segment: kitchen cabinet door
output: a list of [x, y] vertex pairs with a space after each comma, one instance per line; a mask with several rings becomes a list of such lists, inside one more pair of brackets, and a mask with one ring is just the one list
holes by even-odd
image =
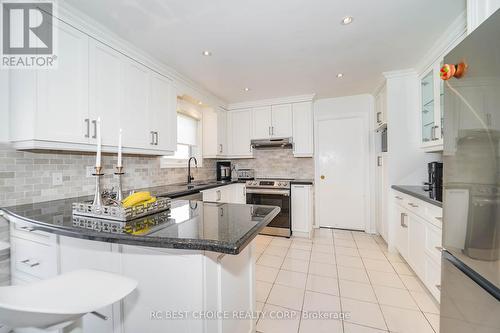
[[155, 73], [151, 73], [151, 85], [149, 109], [150, 125], [149, 124], [150, 131], [154, 132], [153, 140], [154, 144], [152, 149], [166, 151], [175, 152], [177, 144], [177, 129], [176, 106], [176, 96], [173, 90], [173, 86], [172, 81], [165, 77]]
[[229, 202], [231, 203], [244, 204], [246, 203], [246, 187], [244, 183], [237, 183], [229, 185], [231, 192], [231, 198]]
[[414, 271], [420, 276], [425, 276], [425, 259], [426, 229], [426, 222], [419, 217], [413, 214], [409, 214], [408, 223], [408, 262]]
[[[121, 127], [121, 118], [120, 114], [122, 106], [121, 99], [122, 79], [121, 64], [123, 60], [123, 56], [112, 48], [93, 39], [89, 39], [89, 80], [90, 94], [89, 98], [90, 110], [90, 118], [95, 121], [99, 116], [101, 119], [101, 126], [102, 144], [116, 146], [118, 145], [119, 128]], [[91, 141], [93, 144], [96, 140], [91, 137]]]
[[313, 115], [312, 102], [304, 102], [302, 103], [294, 103], [292, 106], [293, 130], [293, 153], [295, 157], [312, 157], [314, 149], [313, 142]]
[[154, 149], [154, 136], [150, 127], [150, 111], [149, 106], [150, 84], [150, 72], [146, 67], [132, 60], [127, 59], [122, 63], [123, 79], [122, 97], [123, 105], [121, 115], [123, 134], [123, 146], [129, 148], [150, 149]]
[[395, 204], [393, 210], [393, 219], [392, 219], [395, 223], [395, 245], [400, 254], [408, 261], [408, 244], [409, 240], [408, 235], [408, 212], [404, 209]]
[[203, 158], [216, 158], [218, 154], [220, 149], [218, 141], [218, 115], [216, 111], [212, 109], [206, 109], [202, 111], [203, 120], [202, 118], [203, 134]]
[[223, 157], [228, 154], [227, 139], [227, 112], [220, 108], [217, 111], [217, 141], [218, 147], [217, 154], [218, 156]]
[[252, 108], [253, 124], [253, 132], [252, 139], [264, 139], [272, 137], [272, 121], [271, 106], [263, 106], [265, 107]]
[[250, 109], [241, 110], [228, 112], [228, 141], [229, 155], [232, 157], [252, 157], [251, 139], [252, 135], [252, 110]]
[[292, 104], [284, 104], [282, 105], [272, 105], [272, 126], [271, 131], [272, 137], [277, 138], [284, 138], [292, 136]]
[[34, 120], [36, 131], [33, 139], [69, 143], [89, 143], [87, 121], [89, 117], [88, 96], [88, 75], [89, 71], [88, 56], [88, 36], [62, 22], [58, 21], [54, 27], [57, 31], [58, 41], [57, 68], [37, 70], [37, 113]]
[[292, 206], [291, 215], [291, 224], [293, 232], [298, 232], [307, 234], [307, 236], [310, 236], [312, 230], [313, 220], [312, 188], [311, 185], [292, 185], [291, 190], [291, 208]]

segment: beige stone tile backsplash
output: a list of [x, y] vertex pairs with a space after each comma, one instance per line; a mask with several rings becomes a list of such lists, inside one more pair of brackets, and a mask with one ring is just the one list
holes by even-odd
[[255, 169], [255, 174], [256, 178], [267, 177], [303, 179], [314, 179], [314, 158], [295, 158], [293, 155], [293, 151], [289, 149], [274, 149], [272, 150], [254, 150], [254, 159], [242, 159], [232, 160], [232, 163], [235, 164], [237, 169], [242, 168], [248, 168]]
[[[5, 145], [0, 145], [0, 206], [7, 206], [60, 199], [93, 194], [95, 181], [93, 177], [86, 177], [86, 168], [95, 164], [95, 158], [93, 154], [58, 152], [30, 152], [16, 151]], [[314, 172], [313, 158], [294, 158], [291, 150], [257, 150], [253, 159], [232, 160], [237, 168], [255, 168], [257, 177], [313, 178]], [[123, 180], [123, 188], [127, 190], [185, 182], [187, 173], [186, 168], [171, 169], [160, 169], [160, 157], [125, 156], [123, 161], [126, 174]], [[103, 155], [103, 167], [105, 175], [103, 179], [103, 186], [109, 188], [117, 183], [113, 174], [116, 163], [116, 155]], [[195, 180], [215, 179], [215, 159], [204, 159], [202, 167], [193, 170]], [[63, 177], [63, 186], [52, 186], [52, 174], [60, 172]]]

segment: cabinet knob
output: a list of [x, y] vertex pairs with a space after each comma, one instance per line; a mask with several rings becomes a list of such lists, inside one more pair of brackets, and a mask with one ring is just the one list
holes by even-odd
[[322, 175], [321, 174], [320, 179], [324, 180], [326, 178], [324, 177], [326, 176]]

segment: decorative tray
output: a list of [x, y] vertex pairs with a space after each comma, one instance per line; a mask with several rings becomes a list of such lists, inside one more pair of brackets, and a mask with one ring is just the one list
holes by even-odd
[[158, 197], [155, 202], [147, 204], [142, 204], [126, 208], [118, 204], [110, 205], [94, 206], [91, 201], [79, 203], [73, 203], [72, 211], [73, 215], [81, 216], [125, 222], [149, 215], [158, 213], [170, 209], [171, 205], [171, 199], [166, 197]]

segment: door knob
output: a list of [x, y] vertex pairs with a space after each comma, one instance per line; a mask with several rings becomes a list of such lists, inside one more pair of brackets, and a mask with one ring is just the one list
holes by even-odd
[[323, 180], [326, 178], [324, 177], [326, 176], [322, 175], [319, 177]]

